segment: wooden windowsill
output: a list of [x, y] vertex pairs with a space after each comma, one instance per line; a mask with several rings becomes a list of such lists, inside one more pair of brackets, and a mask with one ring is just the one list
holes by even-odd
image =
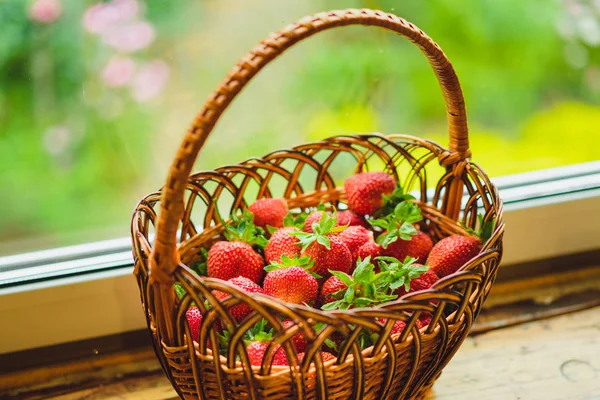
[[[446, 368], [428, 396], [428, 400], [465, 399], [545, 399], [600, 399], [600, 266], [571, 271], [555, 273], [529, 278], [499, 282], [494, 288], [470, 336]], [[133, 351], [121, 352], [4, 374], [0, 379], [0, 398], [39, 399], [105, 399], [109, 398], [130, 399], [173, 399], [178, 397], [163, 374], [151, 348], [142, 348]]]

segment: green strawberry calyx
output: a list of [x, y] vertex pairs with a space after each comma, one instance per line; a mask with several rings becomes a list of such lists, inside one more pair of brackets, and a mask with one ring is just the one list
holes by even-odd
[[374, 213], [374, 218], [379, 219], [394, 213], [396, 206], [401, 203], [408, 200], [413, 200], [416, 198], [409, 194], [405, 193], [401, 185], [399, 183], [391, 194], [382, 194], [382, 207]]
[[486, 221], [483, 214], [478, 214], [478, 229], [476, 230], [466, 227], [465, 226], [465, 230], [470, 234], [477, 236], [480, 240], [483, 243], [487, 242], [493, 234], [495, 227], [495, 219], [490, 219]]
[[384, 229], [384, 233], [378, 236], [376, 242], [386, 249], [390, 244], [399, 240], [412, 240], [412, 236], [417, 235], [417, 230], [413, 224], [423, 219], [420, 207], [411, 201], [406, 200], [397, 204], [393, 212], [380, 219], [368, 220], [371, 225], [377, 227]]
[[415, 265], [416, 260], [418, 259], [407, 256], [403, 262], [393, 257], [377, 256], [378, 264], [383, 275], [382, 283], [382, 288], [385, 287], [393, 292], [403, 286], [406, 291], [410, 291], [410, 284], [411, 280], [418, 278], [429, 270], [428, 266]]
[[331, 247], [331, 243], [327, 235], [334, 233], [340, 232], [346, 228], [345, 226], [336, 226], [337, 222], [337, 213], [334, 209], [333, 215], [329, 215], [326, 211], [322, 211], [322, 218], [318, 221], [314, 222], [312, 225], [313, 232], [311, 233], [299, 231], [290, 233], [291, 235], [295, 236], [299, 239], [299, 243], [302, 247], [302, 252], [304, 252], [308, 246], [314, 242], [316, 242], [322, 245], [329, 251]]
[[266, 328], [268, 323], [266, 319], [263, 318], [255, 324], [251, 330], [247, 331], [244, 338], [244, 342], [248, 345], [249, 343], [256, 342], [267, 342], [273, 339], [273, 330], [272, 328], [268, 330]]
[[304, 226], [306, 220], [308, 216], [308, 213], [304, 212], [298, 213], [292, 213], [290, 210], [286, 216], [283, 221], [283, 226], [286, 227], [293, 227], [297, 228], [301, 230]]
[[305, 270], [317, 279], [323, 278], [311, 270], [315, 262], [309, 256], [305, 256], [299, 257], [297, 254], [293, 257], [289, 257], [283, 254], [280, 262], [274, 261], [269, 265], [265, 266], [264, 270], [268, 272], [291, 267], [299, 267]]
[[233, 214], [230, 222], [225, 224], [225, 230], [224, 234], [227, 240], [232, 241], [240, 241], [252, 246], [256, 246], [262, 249], [264, 249], [268, 242], [267, 237], [266, 239], [264, 229], [255, 225], [254, 222], [254, 216], [249, 210], [244, 210], [241, 216]]
[[386, 293], [385, 287], [382, 283], [387, 273], [375, 273], [374, 265], [371, 262], [370, 257], [366, 257], [364, 260], [359, 259], [355, 270], [351, 277], [344, 272], [331, 270], [329, 272], [348, 287], [329, 295], [338, 300], [322, 305], [322, 310], [332, 310], [336, 309], [345, 310], [358, 307], [366, 307], [386, 302], [397, 298], [397, 295], [390, 295]]

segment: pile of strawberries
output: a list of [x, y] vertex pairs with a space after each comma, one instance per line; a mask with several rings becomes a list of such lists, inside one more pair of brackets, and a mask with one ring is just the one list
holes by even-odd
[[[431, 237], [421, 229], [422, 214], [413, 197], [405, 193], [389, 174], [382, 172], [366, 172], [351, 176], [344, 183], [348, 209], [341, 211], [320, 206], [311, 212], [289, 212], [286, 199], [268, 198], [257, 200], [240, 215], [233, 215], [225, 227], [224, 240], [216, 242], [204, 253], [197, 267], [199, 274], [228, 281], [248, 293], [261, 293], [289, 303], [301, 304], [326, 310], [372, 307], [395, 299], [407, 293], [428, 289], [441, 278], [453, 273], [480, 252], [482, 240], [486, 240], [494, 227], [489, 224], [481, 224], [479, 235], [465, 236], [456, 235], [447, 237], [434, 244]], [[260, 365], [273, 333], [263, 319], [246, 336], [246, 351], [252, 365]], [[202, 314], [195, 305], [186, 312], [192, 336], [197, 340]], [[239, 323], [253, 312], [247, 304], [238, 304], [229, 309], [229, 314]], [[327, 340], [321, 355], [324, 361], [334, 358], [340, 340], [333, 338]], [[303, 336], [298, 333], [292, 340], [299, 359], [303, 358], [307, 344]], [[272, 358], [272, 365], [289, 365], [285, 352], [280, 347]], [[432, 316], [424, 313], [417, 323], [417, 328], [426, 327]], [[405, 326], [404, 321], [395, 321], [391, 334], [400, 334]], [[363, 346], [371, 346], [373, 338], [367, 335], [360, 340]], [[215, 298], [222, 299], [229, 297], [227, 293], [214, 291]], [[282, 324], [286, 329], [295, 323], [285, 319]], [[227, 342], [227, 330], [222, 328], [222, 342]]]

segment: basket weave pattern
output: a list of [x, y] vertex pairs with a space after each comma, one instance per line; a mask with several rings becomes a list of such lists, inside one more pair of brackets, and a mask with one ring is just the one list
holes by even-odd
[[[451, 65], [439, 47], [419, 29], [396, 16], [373, 10], [345, 10], [314, 15], [270, 36], [241, 60], [208, 101], [189, 130], [173, 164], [165, 188], [144, 198], [134, 212], [132, 227], [135, 269], [143, 306], [159, 361], [181, 397], [188, 399], [379, 399], [422, 398], [466, 337], [494, 281], [502, 250], [502, 206], [497, 191], [483, 171], [469, 160], [468, 135], [462, 93]], [[331, 207], [344, 208], [343, 180], [352, 173], [383, 169], [415, 195], [425, 217], [420, 228], [436, 240], [452, 234], [465, 234], [465, 227], [475, 228], [478, 212], [496, 223], [496, 229], [479, 254], [456, 273], [440, 280], [429, 290], [406, 294], [402, 298], [375, 308], [340, 311], [323, 311], [301, 305], [285, 304], [265, 295], [249, 295], [224, 281], [197, 276], [188, 266], [197, 260], [201, 249], [210, 247], [224, 232], [216, 211], [236, 213], [261, 197], [285, 197], [291, 210], [304, 211], [323, 203]], [[406, 36], [425, 52], [443, 89], [449, 119], [450, 149], [446, 149], [430, 141], [404, 135], [370, 135], [342, 136], [278, 151], [234, 165], [189, 175], [197, 155], [221, 113], [246, 84], [262, 67], [295, 43], [322, 30], [350, 24], [377, 25]], [[250, 366], [242, 336], [264, 317], [276, 331], [262, 366]], [[203, 312], [199, 338], [192, 338], [185, 314], [192, 302]], [[319, 356], [326, 338], [342, 338], [336, 360], [323, 362]], [[306, 357], [298, 362], [291, 338], [301, 332], [307, 341]], [[250, 306], [254, 312], [240, 323], [231, 317], [230, 309], [241, 302]], [[277, 344], [284, 348], [291, 366], [270, 366]], [[216, 332], [226, 325], [231, 333], [226, 351], [220, 353]], [[377, 335], [374, 345], [362, 350], [358, 342], [362, 330]], [[429, 325], [418, 330], [416, 322], [425, 312], [433, 316]], [[405, 321], [406, 327], [401, 334], [390, 335], [395, 320]], [[178, 281], [187, 292], [180, 300], [174, 296], [173, 284]], [[216, 289], [232, 295], [221, 302], [212, 294]], [[285, 330], [280, 321], [290, 319], [296, 324]], [[321, 332], [314, 329], [318, 322], [327, 325]]]

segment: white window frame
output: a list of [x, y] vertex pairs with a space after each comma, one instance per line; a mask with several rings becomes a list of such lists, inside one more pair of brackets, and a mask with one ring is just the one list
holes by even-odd
[[[132, 261], [129, 238], [112, 240], [0, 258], [0, 314], [3, 320], [0, 354], [117, 334], [146, 328], [136, 282], [132, 274]], [[597, 250], [600, 249], [600, 161], [531, 172], [493, 179], [504, 201], [506, 228], [502, 266]]]

